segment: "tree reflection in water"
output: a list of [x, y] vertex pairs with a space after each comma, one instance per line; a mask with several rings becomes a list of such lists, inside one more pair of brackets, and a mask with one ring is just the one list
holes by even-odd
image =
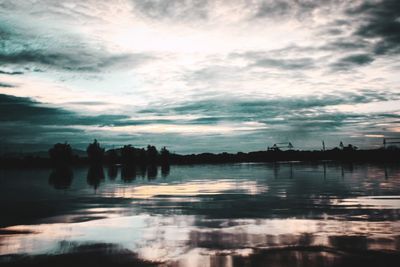
[[[64, 240], [80, 244], [113, 244], [145, 261], [162, 260], [161, 266], [191, 267], [196, 266], [218, 267], [255, 266], [353, 266], [397, 266], [400, 261], [400, 223], [399, 219], [400, 201], [400, 167], [396, 165], [385, 166], [326, 162], [322, 163], [204, 165], [200, 166], [175, 166], [169, 170], [161, 165], [160, 175], [157, 168], [121, 168], [121, 180], [118, 176], [118, 168], [108, 170], [109, 179], [105, 180], [102, 168], [93, 166], [88, 169], [75, 169], [74, 188], [67, 194], [50, 189], [47, 183], [48, 171], [27, 173], [7, 171], [8, 180], [3, 178], [0, 197], [8, 201], [3, 201], [5, 208], [12, 202], [19, 214], [24, 206], [31, 206], [22, 213], [27, 215], [18, 222], [0, 230], [7, 238], [0, 239], [0, 255], [18, 254], [47, 256], [52, 250], [69, 257], [67, 250], [58, 251], [58, 244]], [[48, 182], [52, 187], [66, 189], [71, 185], [71, 177], [66, 170], [62, 171], [54, 169], [50, 175]], [[86, 190], [85, 175], [88, 183], [96, 189], [103, 183], [95, 196]], [[14, 216], [8, 209], [4, 208], [1, 220], [7, 225], [5, 218]], [[35, 212], [33, 219], [28, 220], [30, 210]], [[168, 179], [152, 179], [170, 174]], [[42, 186], [42, 190], [34, 196], [35, 190]], [[31, 188], [28, 193], [24, 190], [27, 184]], [[38, 183], [44, 174], [45, 183]], [[9, 194], [17, 189], [20, 194]], [[137, 179], [142, 175], [146, 179]]]
[[49, 184], [53, 186], [56, 189], [66, 189], [70, 188], [71, 185], [73, 180], [73, 173], [72, 169], [68, 166], [61, 166], [52, 170], [49, 177]]
[[92, 186], [95, 190], [98, 188], [102, 181], [104, 181], [105, 177], [103, 167], [100, 165], [91, 165], [88, 170], [87, 177], [87, 181], [88, 185]]
[[108, 178], [111, 180], [115, 180], [117, 178], [118, 174], [118, 167], [115, 165], [110, 165], [108, 168]]
[[121, 171], [121, 179], [125, 182], [130, 182], [136, 179], [136, 167], [131, 165], [123, 165]]

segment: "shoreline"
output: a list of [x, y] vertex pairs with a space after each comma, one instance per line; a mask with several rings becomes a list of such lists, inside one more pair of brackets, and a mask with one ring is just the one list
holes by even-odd
[[[167, 160], [160, 160], [140, 164], [139, 159], [129, 164], [124, 164], [120, 161], [111, 162], [106, 156], [102, 162], [94, 164], [98, 166], [121, 166], [133, 168], [139, 167], [156, 166], [191, 165], [204, 164], [246, 163], [263, 163], [286, 162], [316, 162], [331, 161], [361, 163], [400, 163], [400, 150], [386, 150], [382, 149], [346, 151], [334, 149], [326, 151], [298, 151], [293, 150], [289, 151], [258, 151], [245, 153], [241, 152], [235, 153], [228, 153], [224, 152], [219, 154], [207, 153], [185, 155], [175, 154], [171, 154]], [[57, 167], [51, 159], [43, 157], [28, 156], [17, 158], [9, 158], [4, 156], [0, 158], [0, 169], [19, 168], [26, 168]], [[75, 155], [71, 161], [62, 165], [77, 167], [82, 166], [93, 166], [87, 157], [80, 157]]]

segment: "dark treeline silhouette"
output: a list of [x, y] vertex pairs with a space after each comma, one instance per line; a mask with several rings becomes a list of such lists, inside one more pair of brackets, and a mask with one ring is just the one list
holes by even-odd
[[235, 153], [221, 153], [217, 154], [209, 153], [182, 155], [171, 153], [164, 146], [159, 152], [155, 146], [149, 145], [145, 148], [137, 148], [130, 145], [126, 145], [122, 147], [105, 150], [97, 140], [87, 146], [87, 157], [74, 155], [73, 150], [68, 143], [56, 143], [49, 151], [49, 158], [29, 156], [23, 157], [14, 157], [0, 156], [0, 168], [15, 167], [47, 167], [49, 166], [58, 167], [74, 165], [106, 165], [110, 166], [117, 165], [123, 165], [125, 169], [123, 170], [124, 176], [128, 178], [132, 176], [128, 173], [136, 172], [137, 167], [140, 169], [155, 168], [151, 166], [162, 166], [162, 173], [168, 173], [170, 164], [186, 164], [219, 163], [254, 162], [295, 161], [307, 161], [330, 160], [364, 162], [400, 162], [400, 148], [393, 146], [389, 146], [384, 148], [365, 150], [361, 150], [350, 144], [346, 146], [342, 145], [338, 148], [334, 148], [329, 150], [313, 150], [315, 151], [271, 149], [245, 153], [241, 152]]
[[155, 146], [149, 145], [148, 144], [147, 149], [141, 148], [136, 148], [130, 145], [126, 145], [121, 148], [115, 149], [111, 149], [106, 152], [106, 162], [109, 164], [135, 165], [137, 166], [156, 165], [168, 165], [169, 161], [170, 153], [164, 146], [159, 153]]

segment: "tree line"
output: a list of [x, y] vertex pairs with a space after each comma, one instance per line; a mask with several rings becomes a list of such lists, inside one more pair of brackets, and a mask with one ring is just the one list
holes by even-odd
[[226, 153], [205, 153], [180, 155], [182, 154], [171, 153], [164, 147], [159, 150], [154, 146], [149, 145], [145, 148], [138, 148], [128, 145], [113, 149], [105, 150], [96, 139], [86, 147], [87, 157], [79, 157], [68, 143], [56, 143], [48, 152], [49, 157], [44, 157], [31, 155], [27, 155], [22, 157], [0, 156], [0, 168], [6, 168], [43, 167], [67, 165], [96, 165], [100, 166], [106, 164], [110, 166], [117, 165], [121, 165], [127, 167], [157, 166], [163, 166], [171, 164], [215, 164], [222, 163], [255, 162], [296, 161], [310, 161], [327, 160], [369, 162], [400, 162], [400, 150], [398, 147], [390, 146], [373, 149], [359, 149], [352, 145], [338, 147], [328, 150], [314, 150], [310, 151], [300, 150], [283, 150], [277, 149], [248, 152]]
[[[161, 148], [159, 152], [156, 147], [152, 145], [148, 145], [147, 148], [136, 148], [131, 145], [125, 145], [120, 148], [105, 150], [95, 138], [94, 142], [89, 144], [86, 149], [88, 162], [92, 165], [97, 165], [108, 164], [113, 165], [120, 164], [128, 166], [132, 166], [139, 165], [137, 166], [156, 165], [170, 165], [170, 153], [166, 147]], [[73, 150], [70, 144], [66, 143], [58, 143], [49, 149], [49, 157], [54, 165], [71, 164], [76, 156], [73, 154]]]

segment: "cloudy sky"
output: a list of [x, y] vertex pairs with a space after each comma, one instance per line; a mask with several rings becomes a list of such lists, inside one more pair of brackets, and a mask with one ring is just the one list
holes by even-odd
[[0, 126], [1, 150], [47, 149], [52, 143], [68, 141], [76, 147], [82, 148], [95, 137], [108, 147], [129, 143], [140, 147], [151, 143], [180, 153], [261, 150], [274, 143], [291, 141], [297, 149], [320, 148], [323, 139], [329, 148], [337, 145], [341, 140], [363, 147], [381, 146], [383, 136], [400, 138], [400, 0], [318, 0], [120, 0], [110, 1], [72, 0], [66, 1], [38, 0], [0, 0]]

